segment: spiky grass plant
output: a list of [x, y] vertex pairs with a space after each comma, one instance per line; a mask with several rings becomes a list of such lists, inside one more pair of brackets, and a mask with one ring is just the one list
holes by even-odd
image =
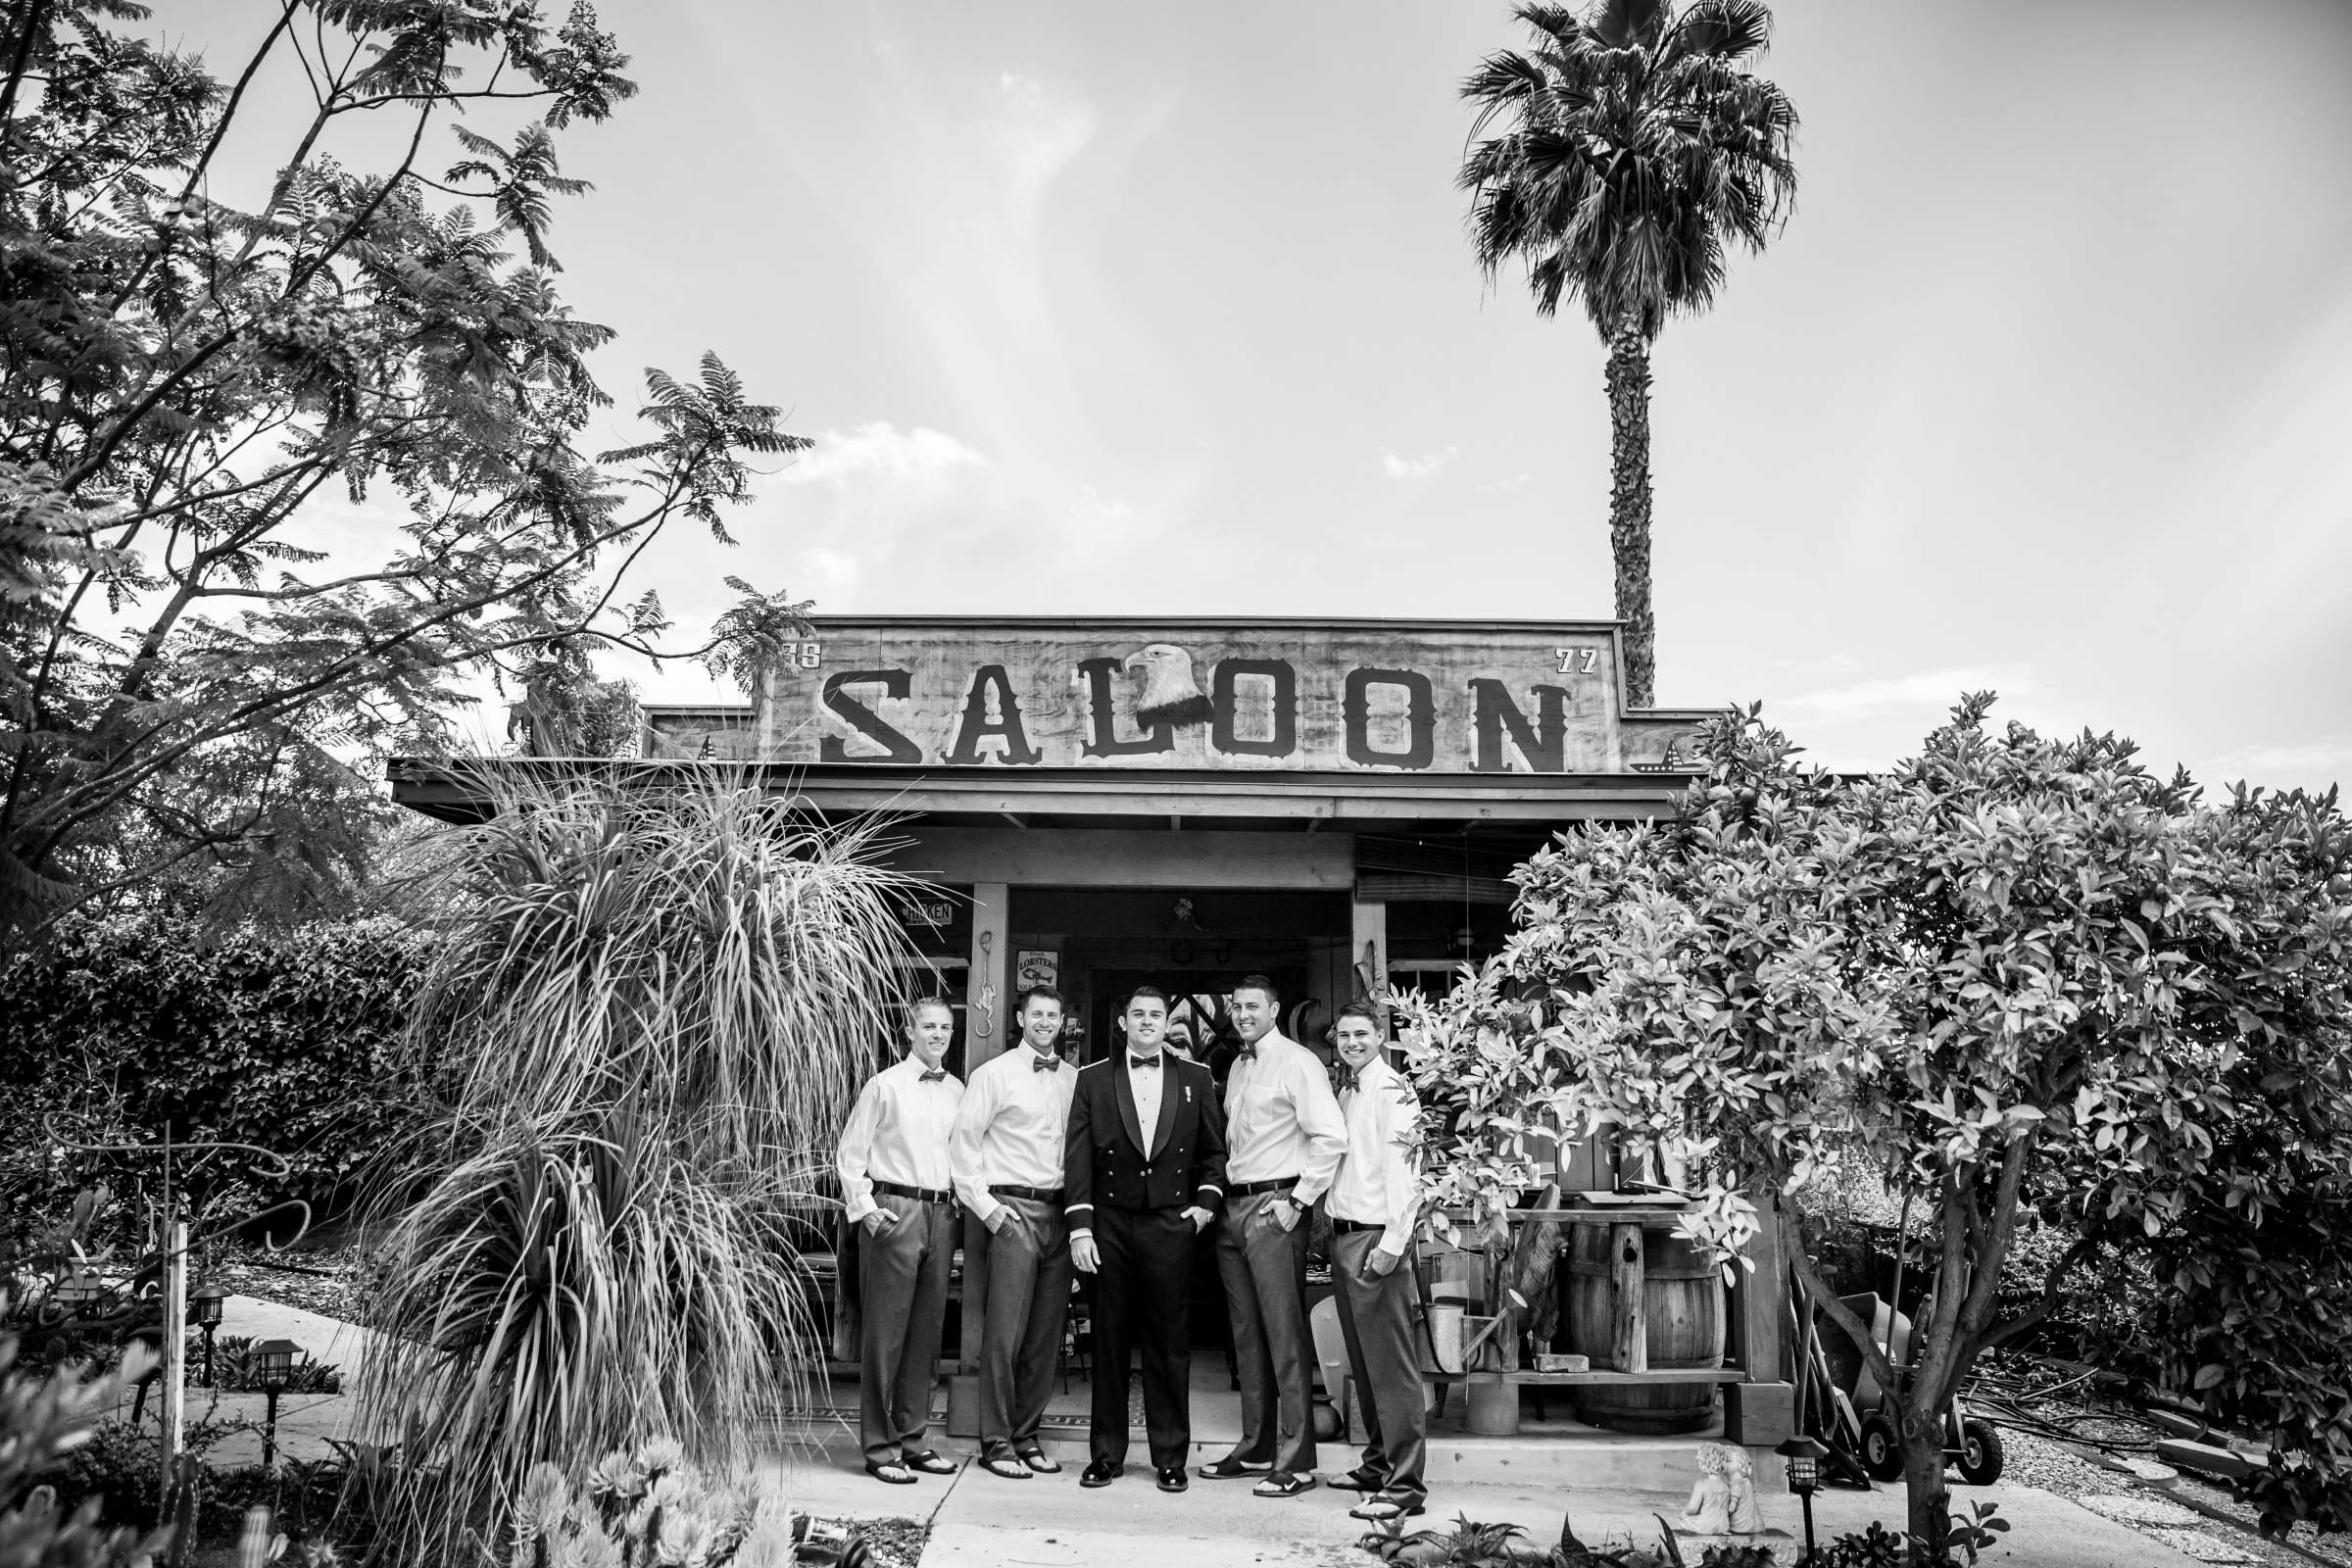
[[897, 908], [912, 886], [878, 864], [879, 828], [815, 826], [739, 777], [651, 789], [620, 778], [513, 773], [495, 781], [496, 817], [453, 836], [434, 871], [448, 938], [416, 1003], [412, 1043], [436, 1065], [449, 1100], [441, 1138], [378, 1197], [388, 1263], [371, 1308], [380, 1335], [356, 1391], [361, 1429], [403, 1442], [401, 1497], [379, 1538], [392, 1547], [445, 1556], [467, 1537], [494, 1541], [535, 1464], [578, 1474], [601, 1455], [668, 1432], [714, 1471], [745, 1463], [754, 1435], [795, 1400], [815, 1354], [813, 1323], [789, 1225], [880, 1041], [904, 941]]

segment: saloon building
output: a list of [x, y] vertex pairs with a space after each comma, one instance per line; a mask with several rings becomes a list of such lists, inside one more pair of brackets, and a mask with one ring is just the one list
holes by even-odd
[[[1067, 1048], [1082, 1061], [1114, 1047], [1113, 1013], [1133, 986], [1151, 982], [1172, 997], [1178, 1040], [1217, 1066], [1225, 997], [1245, 974], [1266, 973], [1283, 991], [1287, 1033], [1315, 1044], [1339, 1003], [1373, 991], [1434, 988], [1502, 945], [1515, 865], [1569, 824], [1657, 816], [1686, 786], [1699, 711], [1627, 708], [1614, 623], [883, 616], [822, 620], [750, 705], [651, 708], [640, 765], [688, 769], [715, 761], [741, 765], [819, 817], [885, 811], [896, 820], [894, 865], [934, 889], [914, 913], [907, 992], [949, 994], [960, 1024], [950, 1065], [963, 1071], [1018, 1041], [1009, 1004], [1026, 984], [1052, 983], [1067, 998]], [[1703, 1412], [1716, 1385], [1756, 1384], [1728, 1409], [1741, 1442], [1786, 1436], [1779, 1289], [1740, 1291], [1727, 1304], [1735, 1366], [1678, 1373]], [[399, 768], [394, 798], [432, 814], [463, 817], [478, 808], [448, 773]], [[1603, 1158], [1589, 1149], [1566, 1152], [1559, 1177], [1568, 1190], [1612, 1186]], [[1579, 1381], [1517, 1371], [1515, 1382]]]

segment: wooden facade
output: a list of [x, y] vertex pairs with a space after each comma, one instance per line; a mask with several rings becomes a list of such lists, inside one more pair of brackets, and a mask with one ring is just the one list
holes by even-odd
[[[1089, 1057], [1106, 1049], [1115, 998], [1147, 978], [1176, 997], [1197, 1048], [1208, 1046], [1221, 994], [1245, 973], [1266, 972], [1282, 983], [1291, 1032], [1318, 1033], [1331, 1008], [1367, 987], [1442, 987], [1458, 964], [1498, 949], [1506, 927], [1510, 867], [1573, 822], [1640, 820], [1665, 809], [1684, 786], [1700, 712], [1625, 708], [1616, 626], [1603, 622], [1491, 623], [1238, 619], [870, 617], [823, 620], [777, 664], [756, 705], [651, 709], [642, 759], [612, 766], [652, 779], [717, 761], [740, 767], [822, 816], [886, 810], [900, 823], [895, 864], [941, 890], [912, 932], [929, 972], [914, 983], [950, 988], [961, 1002], [956, 1064], [966, 1070], [1013, 1042], [1009, 1003], [1026, 981], [1048, 978], [1067, 996], [1075, 1047]], [[1677, 1372], [1656, 1381], [1725, 1383], [1732, 1437], [1766, 1444], [1786, 1435], [1779, 1271], [1773, 1268], [1731, 1306], [1731, 1372]], [[463, 816], [480, 808], [458, 777], [406, 764], [395, 768], [396, 799], [438, 815]], [[1563, 1176], [1590, 1167], [1590, 1155], [1570, 1151]], [[1515, 1368], [1515, 1381], [1558, 1380]]]

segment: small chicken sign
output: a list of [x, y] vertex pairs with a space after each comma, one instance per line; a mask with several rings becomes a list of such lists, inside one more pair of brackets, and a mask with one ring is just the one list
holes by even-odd
[[1671, 768], [1689, 750], [1700, 713], [1623, 710], [1615, 627], [1606, 623], [1002, 620], [883, 617], [825, 622], [768, 676], [755, 723], [757, 755], [776, 761], [887, 766], [1200, 768], [1303, 771], [1597, 773]]

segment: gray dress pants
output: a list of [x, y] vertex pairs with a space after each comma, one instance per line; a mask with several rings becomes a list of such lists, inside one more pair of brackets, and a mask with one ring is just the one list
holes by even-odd
[[858, 1243], [861, 1335], [860, 1438], [868, 1464], [895, 1463], [903, 1454], [922, 1451], [937, 1368], [955, 1243], [952, 1204], [877, 1193], [874, 1201], [898, 1219], [878, 1235], [861, 1233]]
[[1384, 1492], [1399, 1500], [1425, 1500], [1427, 1404], [1413, 1333], [1415, 1291], [1410, 1253], [1384, 1278], [1365, 1278], [1363, 1266], [1380, 1240], [1380, 1231], [1368, 1230], [1334, 1235], [1332, 1263], [1341, 1324], [1369, 1438], [1360, 1462], [1365, 1469], [1385, 1478]]
[[986, 1237], [986, 1300], [978, 1362], [980, 1435], [984, 1453], [1014, 1452], [1034, 1442], [1048, 1401], [1063, 1336], [1072, 1273], [1065, 1217], [1060, 1205], [1023, 1198], [999, 1196], [1010, 1216], [1001, 1230]]
[[1233, 1338], [1235, 1367], [1241, 1386], [1241, 1439], [1229, 1456], [1245, 1464], [1271, 1461], [1275, 1471], [1301, 1474], [1314, 1470], [1316, 1453], [1309, 1406], [1312, 1355], [1305, 1302], [1305, 1270], [1310, 1222], [1305, 1214], [1286, 1233], [1274, 1219], [1272, 1209], [1281, 1194], [1267, 1193], [1227, 1200], [1216, 1250]]

